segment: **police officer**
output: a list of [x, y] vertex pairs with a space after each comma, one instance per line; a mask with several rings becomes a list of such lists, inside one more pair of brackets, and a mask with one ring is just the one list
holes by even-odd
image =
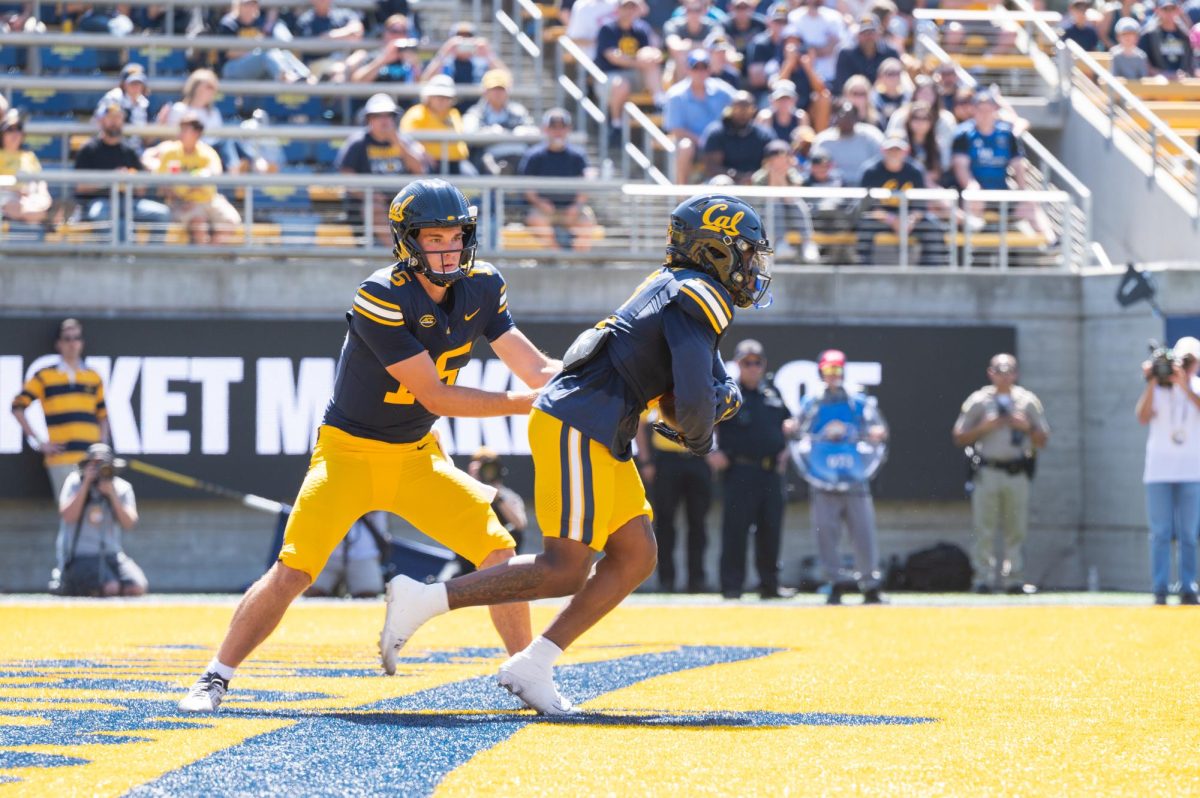
[[657, 569], [660, 589], [665, 592], [674, 592], [676, 582], [676, 571], [674, 555], [677, 537], [675, 519], [679, 506], [683, 505], [687, 528], [686, 551], [686, 593], [699, 593], [708, 591], [704, 565], [704, 556], [707, 543], [706, 516], [711, 503], [713, 486], [712, 469], [706, 459], [691, 456], [683, 445], [649, 431], [649, 425], [655, 421], [657, 410], [653, 410], [643, 417], [638, 437], [638, 461], [643, 480], [650, 486], [650, 496], [654, 512], [654, 523], [658, 549]]
[[[844, 382], [845, 353], [832, 349], [821, 353], [817, 362], [823, 386], [802, 400], [799, 417], [799, 433], [802, 443], [808, 442], [814, 463], [804, 474], [811, 487], [811, 518], [822, 568], [832, 587], [826, 603], [840, 605], [846, 583], [857, 582], [865, 604], [883, 604], [874, 509], [869, 483], [873, 470], [868, 472], [863, 466], [878, 465], [878, 460], [864, 463], [857, 443], [861, 441], [878, 448], [888, 437], [888, 429], [875, 400], [856, 389], [848, 389]], [[854, 467], [832, 471], [821, 460], [826, 448], [836, 450], [848, 445], [855, 446]], [[838, 543], [844, 521], [856, 556], [853, 575], [843, 573], [838, 554]]]
[[[973, 561], [977, 592], [987, 593], [1001, 587], [1014, 594], [1035, 592], [1037, 587], [1024, 583], [1021, 547], [1028, 530], [1028, 499], [1036, 451], [1046, 445], [1050, 433], [1041, 402], [1034, 393], [1015, 384], [1019, 376], [1017, 360], [1012, 354], [1000, 353], [993, 357], [987, 372], [992, 384], [972, 393], [964, 403], [953, 429], [955, 445], [971, 448], [970, 456], [975, 467], [971, 497], [975, 538]], [[1003, 527], [1003, 557], [997, 561], [995, 547], [996, 527]], [[998, 562], [1001, 566], [999, 577], [995, 573]]]
[[785, 494], [783, 471], [786, 463], [787, 441], [797, 428], [779, 393], [765, 376], [766, 361], [761, 343], [748, 338], [737, 345], [735, 352], [743, 403], [739, 413], [719, 427], [718, 449], [709, 455], [709, 461], [715, 470], [723, 474], [724, 503], [720, 568], [721, 589], [724, 598], [739, 599], [744, 585], [747, 542], [751, 526], [755, 527], [755, 552], [761, 598], [767, 599], [788, 597], [794, 593], [779, 586], [779, 558]]

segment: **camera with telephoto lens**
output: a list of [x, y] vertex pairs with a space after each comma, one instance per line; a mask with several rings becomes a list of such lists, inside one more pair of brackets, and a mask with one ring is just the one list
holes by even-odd
[[88, 463], [93, 462], [97, 463], [97, 479], [102, 481], [111, 480], [127, 466], [126, 460], [116, 457], [111, 447], [105, 444], [94, 444], [89, 447], [87, 457], [78, 465], [81, 470], [86, 467]]
[[1166, 387], [1170, 386], [1175, 366], [1186, 367], [1188, 364], [1185, 359], [1178, 358], [1171, 348], [1161, 345], [1157, 341], [1151, 340], [1149, 345], [1150, 351], [1150, 376], [1161, 386]]

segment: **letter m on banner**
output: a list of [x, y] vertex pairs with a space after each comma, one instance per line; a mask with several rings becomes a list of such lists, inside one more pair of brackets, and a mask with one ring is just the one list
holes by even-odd
[[256, 364], [256, 452], [260, 455], [301, 455], [307, 453], [315, 442], [316, 431], [333, 388], [335, 362], [329, 358], [301, 358], [299, 364], [298, 373], [294, 373], [292, 358], [260, 358]]

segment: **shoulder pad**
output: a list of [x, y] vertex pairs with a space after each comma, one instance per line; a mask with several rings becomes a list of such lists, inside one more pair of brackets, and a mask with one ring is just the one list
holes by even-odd
[[393, 285], [398, 286], [406, 284], [410, 280], [405, 272], [393, 272], [389, 269], [380, 269], [361, 284], [353, 300], [352, 309], [355, 313], [369, 320], [385, 326], [395, 327], [404, 326], [404, 315], [393, 291]]
[[733, 319], [733, 310], [727, 292], [721, 287], [715, 285], [703, 277], [692, 272], [693, 276], [677, 278], [674, 301], [690, 315], [711, 327], [717, 335], [722, 335]]
[[468, 276], [474, 277], [499, 275], [497, 269], [490, 263], [476, 260], [473, 264]]

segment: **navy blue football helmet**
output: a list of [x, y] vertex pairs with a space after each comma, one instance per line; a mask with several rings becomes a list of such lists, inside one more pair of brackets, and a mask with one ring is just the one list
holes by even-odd
[[713, 276], [727, 289], [738, 307], [765, 307], [769, 305], [770, 261], [773, 251], [765, 235], [761, 218], [751, 206], [742, 200], [723, 194], [696, 195], [679, 204], [671, 214], [666, 258], [667, 266], [692, 268]]
[[[437, 286], [447, 286], [469, 273], [474, 261], [477, 245], [477, 211], [457, 188], [441, 178], [413, 180], [390, 203], [389, 213], [394, 243], [394, 254], [401, 265], [418, 271]], [[463, 245], [457, 269], [449, 272], [438, 271], [432, 268], [417, 239], [417, 231], [423, 228], [448, 227], [461, 226], [463, 234]]]

